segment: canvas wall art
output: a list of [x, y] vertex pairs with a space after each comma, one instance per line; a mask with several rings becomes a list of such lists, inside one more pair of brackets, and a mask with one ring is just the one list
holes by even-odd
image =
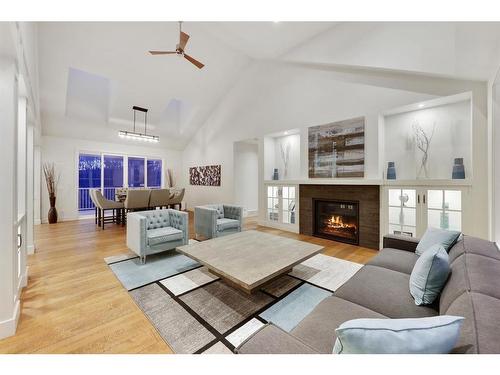
[[213, 186], [221, 186], [221, 165], [209, 165], [211, 166], [206, 166], [190, 167], [189, 170], [190, 181], [190, 185]]
[[365, 138], [364, 134], [365, 122], [365, 117], [360, 117], [332, 123], [324, 125], [310, 127], [308, 131], [309, 178], [315, 178], [356, 177], [364, 177], [364, 152]]

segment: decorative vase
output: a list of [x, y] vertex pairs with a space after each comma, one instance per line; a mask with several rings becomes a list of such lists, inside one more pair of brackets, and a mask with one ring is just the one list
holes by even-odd
[[51, 195], [49, 198], [50, 204], [50, 208], [48, 212], [48, 220], [49, 224], [57, 223], [58, 217], [57, 211], [55, 207], [56, 199], [55, 195]]
[[452, 172], [452, 179], [465, 179], [465, 171], [463, 163], [463, 158], [455, 158]]
[[279, 169], [275, 168], [273, 174], [273, 178], [271, 179], [275, 180], [279, 180], [279, 177], [278, 170]]
[[396, 175], [395, 162], [388, 162], [387, 175], [386, 179], [387, 178], [389, 180], [394, 180], [396, 179]]

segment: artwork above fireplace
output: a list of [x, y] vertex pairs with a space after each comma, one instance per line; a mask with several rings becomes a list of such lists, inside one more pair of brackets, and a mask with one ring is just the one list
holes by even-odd
[[359, 202], [355, 201], [332, 200], [314, 199], [314, 235], [333, 240], [358, 245], [359, 243]]

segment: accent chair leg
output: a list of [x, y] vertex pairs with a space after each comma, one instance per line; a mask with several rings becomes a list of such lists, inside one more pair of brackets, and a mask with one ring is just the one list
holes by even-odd
[[98, 210], [96, 206], [94, 212], [95, 210], [95, 223], [97, 226], [97, 210]]
[[145, 264], [146, 262], [146, 255], [142, 255], [144, 256], [141, 256], [141, 264]]
[[105, 219], [104, 221], [105, 215], [105, 211], [103, 208], [102, 213], [102, 217], [101, 221], [102, 225], [102, 230], [106, 229], [105, 228]]

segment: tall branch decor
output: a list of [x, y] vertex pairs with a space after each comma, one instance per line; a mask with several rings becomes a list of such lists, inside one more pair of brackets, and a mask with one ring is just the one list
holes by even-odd
[[288, 176], [288, 170], [290, 151], [290, 145], [287, 141], [285, 144], [281, 143], [280, 146], [281, 156], [284, 166], [284, 178], [287, 178]]
[[430, 134], [427, 134], [425, 130], [422, 128], [418, 122], [416, 122], [412, 125], [415, 139], [415, 144], [418, 150], [420, 150], [422, 154], [420, 167], [417, 174], [417, 178], [421, 178], [422, 172], [424, 173], [424, 177], [429, 178], [427, 166], [430, 145], [435, 131], [436, 124], [434, 123]]
[[48, 221], [50, 224], [57, 223], [58, 217], [57, 211], [55, 207], [56, 199], [56, 194], [60, 176], [56, 174], [54, 163], [43, 163], [43, 171], [49, 196], [50, 208], [48, 212]]

